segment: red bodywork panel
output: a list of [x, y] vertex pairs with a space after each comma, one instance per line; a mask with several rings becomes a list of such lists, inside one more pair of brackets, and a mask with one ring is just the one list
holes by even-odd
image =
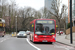
[[4, 31], [0, 31], [0, 36], [6, 35], [5, 34], [5, 32]]
[[[36, 33], [34, 36], [34, 42], [44, 42], [42, 41], [51, 42], [56, 42], [56, 35], [55, 34], [53, 35], [37, 35], [37, 37], [35, 37]], [[53, 38], [53, 36], [54, 36], [54, 37]]]

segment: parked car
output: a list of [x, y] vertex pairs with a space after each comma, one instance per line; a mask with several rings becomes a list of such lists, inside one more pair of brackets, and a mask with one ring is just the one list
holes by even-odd
[[30, 33], [30, 31], [26, 31], [26, 34], [29, 35]]
[[[61, 31], [60, 32], [62, 34], [65, 32]], [[59, 34], [59, 30], [58, 32], [57, 30], [57, 34]]]
[[21, 31], [17, 34], [17, 38], [20, 37], [25, 37], [26, 39], [27, 35], [25, 31]]

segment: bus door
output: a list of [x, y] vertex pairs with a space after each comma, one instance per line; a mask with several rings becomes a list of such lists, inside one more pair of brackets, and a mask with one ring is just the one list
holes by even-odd
[[4, 27], [0, 27], [0, 36], [3, 36], [4, 34]]

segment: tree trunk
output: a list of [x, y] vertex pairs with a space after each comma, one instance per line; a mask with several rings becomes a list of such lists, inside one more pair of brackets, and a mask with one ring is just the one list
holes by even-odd
[[61, 35], [60, 30], [61, 29], [60, 26], [60, 21], [58, 22], [59, 26], [58, 31], [59, 31], [59, 35]]
[[66, 35], [66, 23], [64, 23], [64, 32]]

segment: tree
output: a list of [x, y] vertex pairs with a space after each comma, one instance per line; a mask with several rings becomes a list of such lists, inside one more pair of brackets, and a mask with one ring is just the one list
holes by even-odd
[[65, 8], [63, 4], [62, 6], [61, 11], [60, 13], [60, 7], [61, 1], [59, 0], [53, 0], [52, 5], [52, 7], [51, 7], [53, 11], [54, 12], [49, 11], [50, 14], [54, 16], [55, 16], [58, 21], [59, 30], [58, 28], [59, 32], [59, 35], [61, 35], [60, 32], [61, 28], [59, 27], [61, 27], [60, 23], [62, 16], [63, 18], [63, 14], [65, 11], [64, 12]]
[[[27, 26], [30, 22], [29, 23], [30, 19], [27, 18], [30, 17], [34, 17], [35, 19], [36, 15], [36, 10], [32, 8], [28, 7], [29, 8], [24, 8], [23, 11], [20, 11], [23, 13], [23, 17], [24, 19], [22, 23], [23, 27], [21, 28], [26, 28], [26, 24]], [[27, 20], [26, 21], [26, 19], [27, 19]], [[28, 23], [28, 24], [27, 25], [27, 23]]]
[[[2, 15], [4, 19], [8, 17], [10, 18], [8, 18], [9, 22], [8, 20], [9, 24], [9, 26], [5, 27], [7, 28], [8, 27], [10, 32], [12, 27], [12, 30], [16, 29], [15, 28], [15, 20], [16, 12], [17, 12], [15, 8], [16, 5], [14, 4], [16, 4], [14, 0], [11, 0], [13, 1], [9, 0], [12, 2], [9, 4], [9, 2], [4, 2], [8, 0], [2, 0], [2, 4], [3, 2], [2, 7]], [[7, 25], [7, 24], [6, 23], [6, 25]]]
[[44, 7], [45, 8], [41, 8], [39, 11], [41, 15], [40, 19], [41, 18], [43, 18], [47, 19], [51, 17], [51, 14], [50, 14], [48, 9]]
[[40, 11], [37, 11], [35, 15], [36, 18], [39, 19], [43, 16], [42, 15]]
[[[32, 17], [31, 19], [36, 18], [37, 18], [37, 11], [34, 9], [30, 7], [25, 7], [23, 8], [19, 8], [17, 12], [18, 20], [18, 27], [19, 25], [18, 29], [20, 30], [22, 28], [23, 29], [27, 28], [28, 24], [29, 26], [30, 20], [29, 18]], [[20, 27], [21, 27], [21, 28], [20, 29]]]
[[1, 8], [0, 6], [2, 13], [1, 11], [0, 17], [2, 18], [4, 14], [4, 10], [6, 9], [6, 5], [5, 5], [7, 0], [1, 0]]
[[63, 20], [64, 22], [64, 31], [66, 35], [66, 20], [68, 16], [66, 13], [67, 13], [67, 9], [68, 9], [66, 5], [63, 5], [64, 7], [63, 19], [65, 20]]

